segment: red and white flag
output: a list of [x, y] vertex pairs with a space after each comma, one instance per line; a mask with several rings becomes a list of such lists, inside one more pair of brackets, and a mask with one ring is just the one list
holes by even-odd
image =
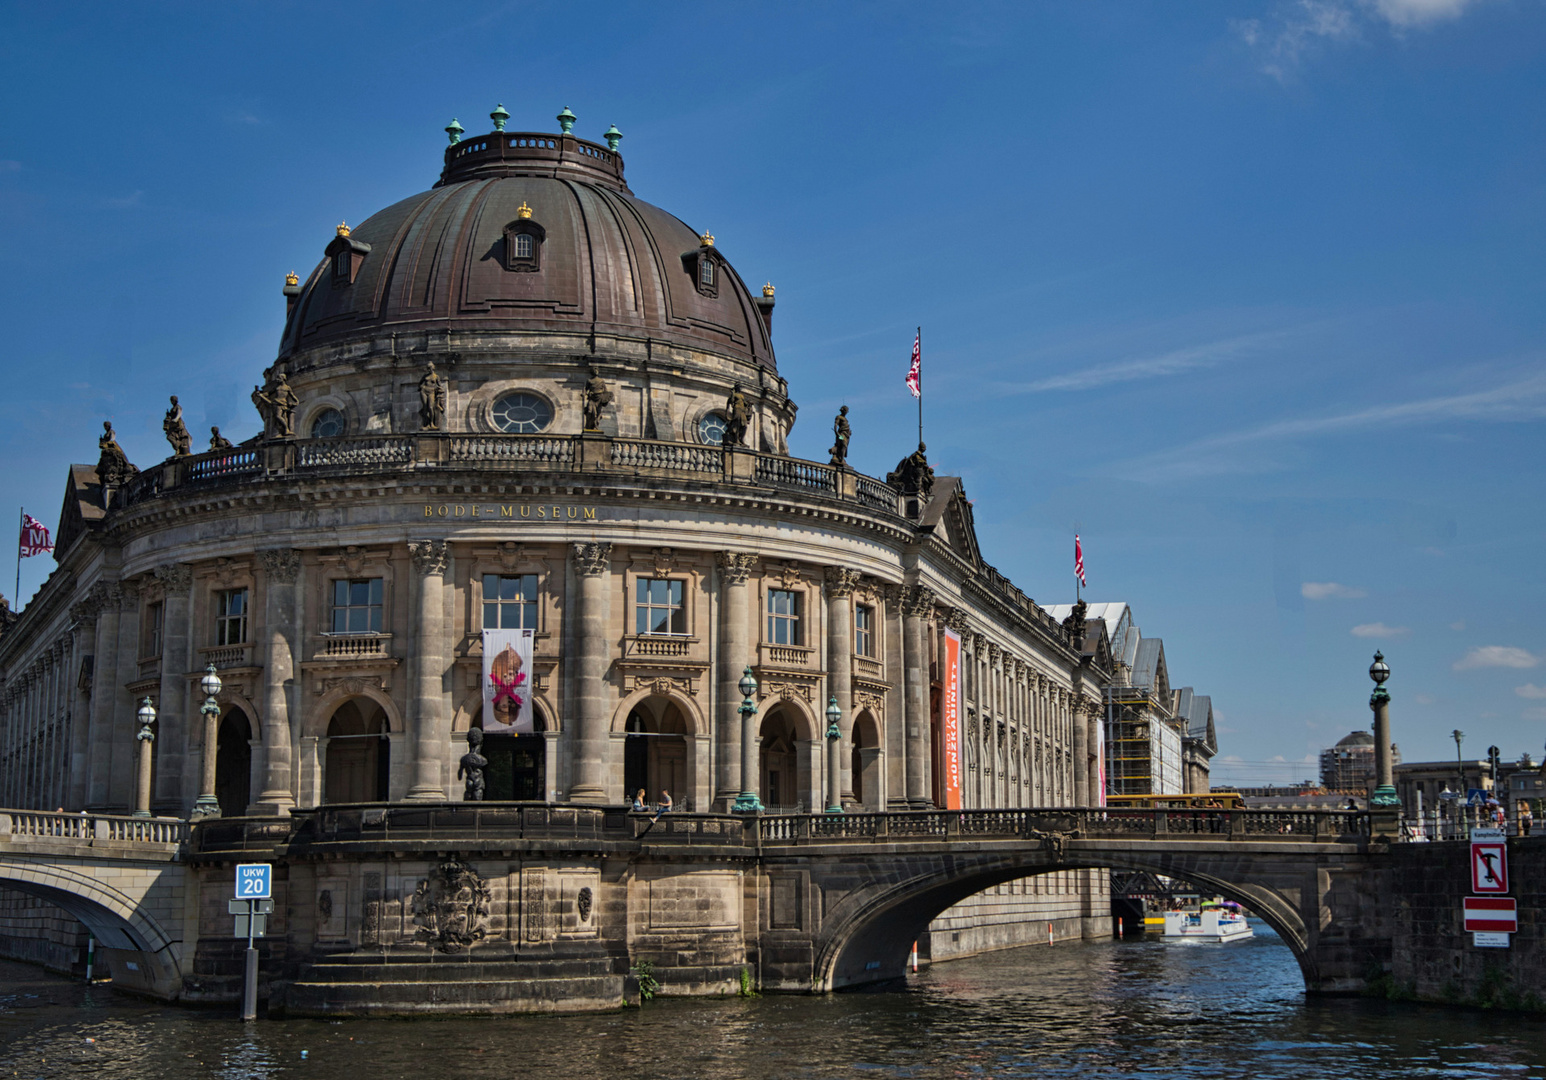
[[920, 330], [913, 346], [909, 371], [906, 377], [906, 384], [912, 395], [916, 398], [921, 398], [921, 330]]
[[1085, 577], [1085, 573], [1081, 542], [1078, 534], [1075, 535], [1075, 572], [1081, 586], [1087, 587], [1087, 582]]
[[24, 513], [19, 541], [19, 557], [29, 557], [51, 552], [53, 547], [48, 528], [30, 515]]

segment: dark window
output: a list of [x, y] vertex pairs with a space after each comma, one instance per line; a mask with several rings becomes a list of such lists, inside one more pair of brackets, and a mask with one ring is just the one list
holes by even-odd
[[516, 392], [500, 398], [494, 405], [492, 411], [494, 425], [502, 432], [513, 433], [536, 434], [546, 429], [552, 421], [552, 408], [546, 400], [530, 393]]
[[537, 629], [537, 575], [506, 576], [485, 574], [482, 587], [483, 619], [482, 625], [486, 629]]
[[802, 594], [788, 590], [768, 590], [768, 643], [779, 645], [803, 646], [803, 631], [801, 617], [801, 606]]
[[336, 283], [349, 283], [352, 279], [352, 252], [346, 247], [336, 252], [333, 258], [333, 275]]
[[142, 651], [142, 657], [159, 657], [162, 653], [163, 628], [164, 624], [164, 603], [158, 602], [148, 606], [146, 614], [146, 632], [145, 647]]
[[331, 632], [335, 634], [352, 634], [381, 633], [383, 626], [383, 578], [334, 580]]
[[215, 646], [227, 646], [245, 644], [247, 636], [248, 592], [246, 588], [218, 591], [215, 595], [216, 605]]
[[327, 407], [314, 418], [311, 427], [311, 438], [331, 438], [343, 435], [346, 428], [345, 418], [339, 410]]
[[685, 635], [687, 631], [684, 602], [684, 582], [680, 580], [638, 578], [636, 584], [636, 631], [637, 635], [668, 634]]
[[872, 606], [860, 604], [855, 606], [855, 653], [865, 657], [875, 657], [874, 623], [876, 611]]

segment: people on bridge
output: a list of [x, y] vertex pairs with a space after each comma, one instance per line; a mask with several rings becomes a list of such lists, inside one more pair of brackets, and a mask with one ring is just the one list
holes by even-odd
[[639, 788], [633, 798], [631, 808], [632, 812], [643, 812], [647, 809], [646, 804], [646, 794], [645, 789]]
[[1518, 803], [1516, 817], [1519, 827], [1519, 836], [1530, 836], [1533, 821], [1533, 817], [1528, 800], [1521, 799]]

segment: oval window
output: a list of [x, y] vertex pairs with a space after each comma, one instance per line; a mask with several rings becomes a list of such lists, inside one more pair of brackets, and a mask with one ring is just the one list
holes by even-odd
[[533, 394], [522, 392], [517, 392], [503, 396], [495, 402], [492, 411], [493, 425], [502, 432], [532, 434], [540, 433], [548, 427], [552, 420], [552, 407], [546, 400]]
[[726, 418], [718, 412], [712, 412], [705, 415], [699, 422], [698, 429], [700, 440], [703, 444], [718, 446], [722, 445], [726, 424]]
[[344, 415], [338, 409], [328, 408], [320, 412], [313, 420], [311, 427], [311, 438], [330, 438], [342, 436], [346, 429], [346, 423]]

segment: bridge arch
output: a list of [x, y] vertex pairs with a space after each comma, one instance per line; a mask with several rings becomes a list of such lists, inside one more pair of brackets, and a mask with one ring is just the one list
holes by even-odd
[[1238, 861], [1223, 855], [1210, 860], [1204, 855], [1057, 852], [1050, 850], [1023, 850], [950, 859], [921, 857], [912, 862], [915, 873], [892, 873], [870, 885], [849, 891], [825, 915], [815, 941], [811, 990], [829, 991], [903, 978], [910, 947], [936, 917], [953, 905], [988, 888], [1026, 877], [1061, 871], [1087, 869], [1143, 870], [1181, 879], [1248, 907], [1275, 931], [1295, 956], [1308, 989], [1320, 983], [1309, 931], [1295, 901], [1302, 882], [1302, 872], [1284, 880], [1242, 881], [1237, 875]]
[[[135, 897], [92, 873], [92, 867], [0, 857], [0, 887], [44, 900], [80, 920], [108, 953], [135, 954], [139, 959], [113, 960], [114, 983], [167, 999], [176, 997], [182, 986], [180, 935], [171, 934], [147, 909], [146, 896]], [[145, 870], [147, 880], [170, 869], [162, 866]]]

